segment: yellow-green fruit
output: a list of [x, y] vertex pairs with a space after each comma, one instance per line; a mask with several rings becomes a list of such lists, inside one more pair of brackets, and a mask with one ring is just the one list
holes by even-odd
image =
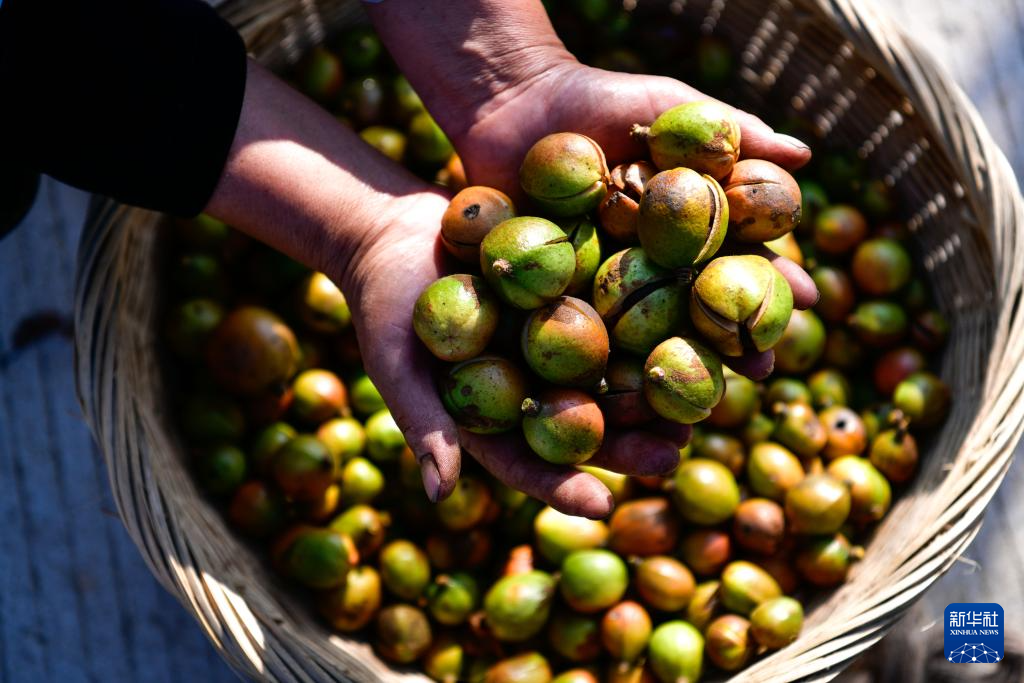
[[309, 424], [317, 425], [339, 414], [348, 414], [348, 399], [346, 387], [334, 373], [327, 370], [315, 368], [301, 372], [292, 383], [293, 397], [291, 412], [296, 419]]
[[587, 460], [597, 452], [603, 442], [605, 428], [603, 414], [595, 401], [587, 393], [574, 389], [550, 388], [535, 398], [527, 398], [522, 402], [523, 418], [523, 431], [527, 442], [533, 451], [549, 462], [561, 465], [578, 464]]
[[550, 683], [552, 676], [551, 668], [544, 656], [537, 652], [526, 652], [499, 661], [488, 668], [481, 679], [481, 683]]
[[522, 371], [509, 360], [496, 355], [484, 355], [452, 367], [440, 381], [441, 399], [447, 411], [461, 426], [474, 433], [493, 434], [507, 431], [517, 426], [521, 418], [521, 406], [527, 395], [526, 378]]
[[297, 311], [304, 324], [315, 331], [327, 334], [334, 334], [348, 327], [351, 322], [351, 314], [346, 299], [338, 287], [323, 273], [313, 272], [299, 286], [299, 293]]
[[500, 640], [511, 642], [520, 642], [528, 639], [540, 631], [547, 621], [555, 591], [555, 582], [549, 574], [536, 570], [526, 573], [504, 577], [494, 584], [485, 596], [484, 609], [487, 623], [492, 633]]
[[499, 224], [484, 237], [480, 247], [480, 264], [484, 278], [502, 300], [515, 307], [523, 309], [536, 308], [561, 295], [572, 280], [576, 269], [576, 254], [566, 234], [555, 224], [542, 218], [523, 216], [507, 220]]
[[608, 527], [603, 521], [566, 515], [550, 507], [545, 507], [534, 519], [535, 544], [542, 556], [551, 563], [558, 565], [573, 551], [603, 546], [607, 540], [609, 533]]
[[902, 411], [910, 421], [912, 428], [928, 429], [938, 426], [945, 418], [949, 410], [950, 400], [950, 390], [942, 380], [931, 372], [917, 372], [912, 374], [897, 385], [893, 394], [893, 405]]
[[383, 545], [390, 521], [389, 513], [383, 513], [366, 504], [356, 504], [344, 511], [329, 523], [331, 528], [352, 539], [359, 554], [364, 559], [373, 555]]
[[498, 325], [499, 303], [496, 297], [490, 292], [482, 279], [471, 275], [450, 275], [437, 280], [424, 289], [414, 305], [413, 328], [419, 338], [435, 356], [444, 361], [456, 362], [470, 359], [480, 354], [489, 343]]
[[409, 124], [408, 135], [408, 146], [416, 160], [426, 164], [435, 165], [440, 165], [445, 163], [454, 151], [451, 143], [445, 134], [428, 112], [423, 111], [413, 116]]
[[652, 621], [646, 609], [635, 601], [623, 601], [612, 607], [605, 613], [601, 623], [601, 639], [605, 648], [613, 658], [619, 662], [633, 662], [644, 652], [650, 639], [652, 628]]
[[483, 482], [474, 477], [466, 476], [459, 479], [453, 491], [448, 497], [437, 504], [435, 509], [442, 524], [447, 528], [454, 531], [465, 531], [481, 523], [493, 505], [494, 501], [490, 488]]
[[718, 524], [730, 518], [733, 514], [740, 501], [740, 492], [734, 476], [724, 465], [715, 461], [696, 458], [682, 463], [676, 471], [673, 492], [673, 497], [680, 512], [685, 519], [695, 524], [706, 525]]
[[366, 435], [363, 425], [356, 419], [349, 417], [336, 418], [323, 423], [317, 431], [317, 436], [339, 462], [345, 462], [362, 454], [366, 445]]
[[777, 649], [785, 646], [796, 640], [802, 628], [803, 622], [803, 608], [798, 601], [790, 597], [782, 596], [763, 602], [754, 609], [750, 615], [751, 629], [752, 634], [759, 644], [768, 649]]
[[347, 574], [359, 558], [351, 539], [331, 529], [310, 528], [299, 533], [285, 549], [280, 561], [288, 576], [312, 588], [325, 589], [337, 587], [344, 582]]
[[748, 485], [755, 494], [780, 502], [784, 500], [787, 492], [802, 480], [805, 474], [801, 462], [792, 452], [780, 445], [770, 442], [755, 443], [751, 448], [747, 462], [747, 477]]
[[850, 519], [857, 523], [871, 523], [880, 521], [888, 511], [891, 503], [891, 487], [888, 481], [868, 459], [849, 454], [835, 460], [827, 467], [827, 473], [849, 486], [851, 498]]
[[404, 156], [407, 143], [406, 137], [401, 131], [385, 126], [375, 125], [363, 129], [359, 134], [363, 140], [393, 161], [400, 162]]
[[366, 566], [358, 566], [352, 568], [346, 575], [344, 582], [339, 586], [321, 594], [317, 603], [320, 611], [334, 629], [344, 632], [356, 631], [366, 626], [375, 615], [381, 604], [381, 584], [379, 574], [374, 568]]
[[717, 666], [726, 671], [736, 671], [746, 666], [755, 653], [755, 643], [752, 637], [749, 620], [737, 615], [727, 614], [717, 618], [709, 624], [705, 633], [706, 643], [706, 653], [709, 659]]
[[406, 440], [390, 412], [385, 409], [372, 415], [365, 423], [365, 430], [367, 442], [367, 451], [370, 458], [377, 462], [390, 462], [398, 460], [402, 452], [406, 447]]
[[456, 681], [463, 680], [463, 674], [468, 656], [459, 642], [451, 637], [443, 635], [435, 638], [432, 644], [423, 657], [423, 668], [426, 674], [439, 683], [456, 683]]
[[596, 142], [586, 136], [575, 133], [554, 133], [541, 139], [532, 146], [525, 157], [519, 172], [519, 180], [524, 191], [543, 212], [556, 216], [571, 216], [584, 214], [595, 208], [607, 194], [608, 168], [604, 153]]
[[422, 611], [409, 605], [397, 604], [381, 609], [377, 619], [377, 649], [386, 660], [401, 664], [409, 664], [420, 658], [428, 649], [432, 641], [432, 634], [428, 618]]
[[724, 368], [725, 392], [721, 401], [712, 409], [711, 413], [707, 419], [707, 423], [713, 426], [726, 429], [734, 429], [745, 425], [759, 409], [761, 405], [758, 385], [747, 377], [737, 374], [728, 368]]
[[558, 224], [567, 235], [576, 255], [576, 265], [574, 274], [564, 292], [568, 295], [586, 295], [590, 293], [595, 274], [601, 262], [601, 247], [597, 230], [593, 222], [586, 216], [560, 220]]
[[609, 354], [609, 338], [602, 319], [594, 309], [584, 301], [573, 297], [561, 297], [537, 309], [528, 317], [522, 333], [521, 344], [524, 357], [531, 368], [543, 379], [554, 384], [584, 388], [595, 387], [604, 374]]
[[818, 316], [809, 310], [793, 310], [782, 336], [774, 347], [776, 372], [790, 374], [801, 374], [807, 372], [817, 362], [824, 352], [825, 342], [825, 328]]
[[720, 247], [726, 235], [728, 219], [728, 207], [723, 190], [711, 176], [700, 174], [688, 168], [677, 168], [659, 173], [650, 180], [640, 202], [638, 217], [638, 236], [642, 246], [651, 259], [663, 267], [674, 269], [694, 266], [712, 258]]
[[400, 539], [391, 542], [381, 549], [380, 558], [381, 577], [387, 589], [400, 599], [413, 601], [420, 597], [430, 582], [430, 563], [424, 551], [409, 541]]
[[645, 364], [644, 395], [651, 407], [663, 418], [685, 424], [692, 424], [706, 418], [722, 398], [725, 388], [721, 361], [715, 353], [696, 340], [679, 337], [673, 337], [659, 344], [650, 354]]
[[426, 596], [430, 613], [441, 624], [452, 626], [464, 623], [478, 606], [480, 596], [477, 582], [471, 575], [463, 572], [440, 575], [427, 589]]
[[662, 170], [680, 167], [688, 167], [721, 179], [730, 173], [738, 158], [740, 150], [741, 132], [733, 110], [727, 106], [711, 100], [704, 100], [682, 104], [667, 110], [657, 117], [649, 128], [634, 125], [632, 135], [646, 140], [654, 163]]
[[785, 499], [785, 508], [789, 527], [794, 533], [809, 534], [828, 534], [836, 532], [846, 521], [851, 511], [851, 499], [849, 487], [840, 480], [827, 474], [808, 476], [787, 492]]
[[384, 475], [372, 462], [365, 458], [359, 457], [353, 457], [341, 467], [340, 488], [341, 499], [345, 505], [370, 502], [384, 489]]
[[311, 502], [320, 499], [335, 479], [338, 464], [325, 445], [312, 435], [298, 435], [278, 450], [274, 457], [271, 469], [275, 481], [286, 496], [296, 501]]
[[187, 360], [194, 360], [200, 358], [206, 341], [223, 319], [224, 313], [222, 306], [211, 299], [198, 298], [186, 301], [174, 307], [169, 314], [165, 329], [165, 336], [169, 346], [176, 355]]
[[690, 315], [695, 326], [719, 352], [729, 356], [740, 356], [749, 351], [763, 352], [775, 346], [783, 335], [793, 310], [793, 300], [791, 288], [780, 272], [764, 257], [753, 255], [739, 255], [715, 258], [698, 276], [691, 290]]
[[559, 612], [551, 620], [547, 630], [548, 641], [554, 651], [569, 661], [576, 663], [589, 662], [601, 655], [600, 626], [599, 618], [568, 612]]
[[628, 586], [629, 580], [628, 570], [623, 560], [616, 554], [608, 550], [600, 549], [577, 550], [568, 555], [562, 564], [559, 585], [561, 595], [568, 605], [577, 611], [586, 613], [599, 612], [620, 601]]
[[766, 601], [781, 596], [783, 592], [777, 581], [764, 569], [750, 562], [740, 560], [732, 562], [724, 568], [721, 577], [720, 598], [727, 609], [743, 615], [749, 615], [754, 608]]
[[598, 268], [593, 285], [593, 306], [605, 322], [613, 345], [618, 349], [639, 354], [648, 354], [658, 344], [678, 331], [682, 323], [684, 294], [683, 286], [672, 272], [658, 265], [640, 248], [631, 248], [612, 255]]
[[697, 682], [701, 675], [705, 642], [703, 637], [693, 625], [684, 621], [677, 620], [664, 623], [654, 630], [648, 648], [648, 664], [661, 683]]

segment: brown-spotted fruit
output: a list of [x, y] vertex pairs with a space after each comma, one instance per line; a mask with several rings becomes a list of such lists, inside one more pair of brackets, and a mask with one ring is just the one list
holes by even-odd
[[542, 218], [524, 216], [510, 219], [499, 224], [484, 237], [480, 247], [480, 263], [484, 278], [502, 300], [516, 308], [529, 309], [538, 307], [562, 294], [571, 281], [576, 270], [576, 256], [567, 236], [558, 225]]
[[435, 356], [444, 361], [455, 362], [471, 359], [484, 351], [497, 328], [500, 304], [481, 278], [470, 275], [450, 275], [441, 278], [427, 286], [416, 301], [413, 312], [413, 328], [419, 338]]
[[650, 179], [639, 206], [637, 229], [640, 243], [652, 260], [666, 268], [674, 269], [694, 266], [712, 258], [721, 246], [727, 230], [729, 211], [723, 190], [711, 176], [701, 174], [689, 168], [677, 168], [659, 173]]
[[606, 424], [615, 427], [633, 427], [652, 421], [657, 415], [644, 398], [643, 383], [644, 385], [643, 360], [632, 356], [621, 356], [610, 359], [605, 372], [606, 391], [599, 395], [597, 400], [605, 416]]
[[800, 223], [802, 207], [800, 189], [794, 178], [786, 171], [772, 162], [760, 159], [745, 159], [736, 163], [729, 175], [721, 181], [729, 206], [729, 235], [742, 242], [768, 242], [789, 233]]
[[479, 186], [472, 186], [459, 191], [452, 199], [441, 220], [441, 239], [446, 249], [460, 261], [474, 265], [479, 264], [480, 245], [485, 236], [497, 225], [515, 216], [515, 209], [511, 199], [501, 191], [489, 187]]
[[384, 608], [378, 613], [376, 631], [377, 637], [376, 648], [385, 659], [400, 664], [410, 664], [420, 658], [428, 649], [432, 640], [432, 635], [429, 620], [420, 609], [406, 604], [396, 604]]
[[741, 132], [733, 110], [724, 104], [709, 100], [701, 100], [682, 104], [667, 110], [658, 116], [649, 128], [635, 124], [630, 132], [633, 136], [646, 141], [655, 165], [662, 170], [687, 167], [716, 178], [723, 178], [730, 173], [736, 163], [740, 152]]
[[474, 433], [491, 434], [507, 431], [517, 426], [521, 417], [521, 406], [527, 395], [526, 376], [517, 366], [505, 358], [494, 355], [484, 355], [452, 366], [440, 381], [441, 399], [446, 409], [460, 425]]
[[519, 180], [523, 190], [544, 213], [556, 216], [570, 216], [584, 214], [595, 208], [606, 197], [608, 169], [604, 153], [598, 144], [588, 137], [575, 133], [554, 133], [538, 140], [528, 151], [519, 170]]
[[564, 296], [533, 311], [528, 318], [522, 332], [521, 343], [523, 355], [531, 369], [544, 380], [558, 385], [585, 388], [595, 387], [604, 375], [609, 353], [609, 339], [604, 323], [596, 311], [582, 299]]
[[625, 244], [637, 243], [637, 225], [640, 200], [649, 180], [657, 173], [657, 168], [645, 161], [638, 161], [627, 164], [621, 164], [613, 168], [610, 174], [609, 192], [598, 208], [598, 214], [602, 228], [614, 239]]
[[663, 418], [685, 424], [691, 424], [706, 418], [721, 399], [725, 389], [721, 360], [714, 352], [695, 340], [681, 337], [672, 337], [659, 344], [649, 355], [644, 367], [645, 377], [644, 390], [646, 399], [653, 409]]

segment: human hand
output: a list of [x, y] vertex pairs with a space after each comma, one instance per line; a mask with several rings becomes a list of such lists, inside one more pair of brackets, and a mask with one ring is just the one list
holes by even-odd
[[[611, 165], [648, 156], [644, 144], [627, 134], [633, 123], [649, 124], [664, 110], [685, 102], [708, 99], [706, 95], [678, 81], [664, 77], [616, 73], [585, 66], [565, 56], [531, 78], [511, 85], [490, 104], [481, 108], [476, 117], [450, 132], [472, 183], [493, 186], [521, 199], [518, 178], [518, 167], [531, 145], [548, 133], [563, 131], [581, 132], [595, 140], [605, 152]], [[741, 126], [741, 151], [744, 157], [766, 159], [788, 169], [798, 168], [810, 159], [810, 148], [794, 138], [774, 133], [770, 127], [749, 113], [735, 110]], [[792, 286], [795, 307], [804, 309], [816, 303], [818, 292], [809, 275], [793, 262], [759, 245], [727, 243], [721, 253], [754, 253], [769, 258]], [[725, 360], [734, 370], [755, 379], [764, 379], [774, 368], [774, 352], [768, 351]]]
[[[480, 436], [459, 428], [441, 404], [436, 383], [439, 365], [415, 335], [411, 325], [413, 306], [421, 291], [434, 280], [452, 270], [438, 239], [438, 227], [448, 201], [441, 193], [427, 192], [395, 199], [382, 229], [364, 239], [344, 272], [334, 274], [349, 300], [366, 368], [419, 461], [428, 498], [435, 501], [449, 495], [458, 479], [462, 446], [494, 476], [568, 514], [599, 518], [609, 514], [613, 505], [611, 494], [599, 480], [574, 468], [551, 465], [532, 453], [519, 430], [494, 436]], [[620, 432], [609, 429], [600, 451], [586, 463], [627, 474], [662, 475], [678, 466], [678, 449], [689, 441], [692, 431], [689, 426], [658, 421], [643, 431]]]

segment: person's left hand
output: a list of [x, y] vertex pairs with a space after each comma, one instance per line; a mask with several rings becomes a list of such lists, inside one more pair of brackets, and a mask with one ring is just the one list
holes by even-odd
[[[538, 139], [553, 132], [570, 131], [584, 134], [594, 139], [605, 151], [610, 166], [648, 156], [644, 144], [628, 135], [633, 123], [648, 125], [662, 112], [681, 103], [710, 98], [691, 87], [670, 78], [610, 72], [582, 65], [574, 60], [566, 58], [529, 80], [511, 87], [481, 109], [474, 119], [449, 132], [465, 167], [471, 183], [496, 187], [517, 198], [523, 198], [518, 182], [518, 168], [527, 151]], [[810, 160], [810, 148], [794, 138], [778, 134], [753, 115], [736, 109], [741, 128], [741, 152], [743, 157], [766, 159], [788, 169], [796, 169]], [[816, 302], [818, 294], [813, 281], [798, 265], [760, 245], [732, 245], [728, 248], [768, 257], [792, 286], [795, 307], [806, 310]], [[732, 369], [756, 379], [765, 378], [773, 370], [774, 354], [770, 351], [727, 360]]]

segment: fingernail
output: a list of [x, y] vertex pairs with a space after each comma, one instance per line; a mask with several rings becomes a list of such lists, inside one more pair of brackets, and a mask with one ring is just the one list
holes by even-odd
[[439, 471], [435, 460], [431, 452], [420, 456], [421, 474], [424, 488], [428, 498], [433, 503], [437, 503], [439, 498], [441, 485]]
[[777, 141], [790, 146], [801, 151], [808, 151], [810, 150], [809, 146], [797, 138], [783, 134], [776, 134], [775, 137]]
[[822, 296], [820, 291], [821, 290], [817, 291], [816, 297], [813, 303], [812, 302], [812, 307], [816, 306], [820, 301]]

